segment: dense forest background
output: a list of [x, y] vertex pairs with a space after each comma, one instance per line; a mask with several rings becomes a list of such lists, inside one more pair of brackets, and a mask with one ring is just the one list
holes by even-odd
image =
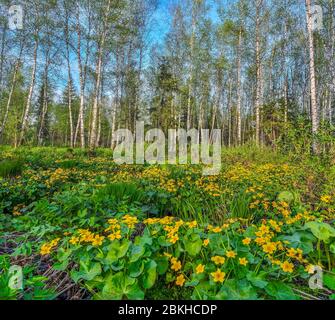
[[[22, 30], [11, 30], [8, 25], [8, 9], [12, 1], [1, 0], [0, 45], [0, 144], [83, 147], [113, 147], [112, 135], [119, 128], [127, 128], [133, 131], [137, 120], [145, 121], [147, 127], [161, 128], [165, 131], [171, 128], [221, 128], [225, 145], [234, 146], [252, 142], [294, 152], [328, 152], [332, 150], [334, 129], [335, 85], [335, 0], [320, 0], [316, 3], [310, 0], [234, 0], [226, 1], [204, 0], [79, 0], [30, 0], [14, 3], [23, 5], [24, 21]], [[322, 8], [322, 28], [315, 28], [314, 4]]]

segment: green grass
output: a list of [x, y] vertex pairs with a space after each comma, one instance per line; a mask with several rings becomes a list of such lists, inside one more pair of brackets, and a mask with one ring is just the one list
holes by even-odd
[[5, 178], [15, 177], [20, 175], [22, 172], [24, 163], [23, 160], [19, 159], [5, 159], [7, 160], [2, 160], [0, 163], [0, 177]]

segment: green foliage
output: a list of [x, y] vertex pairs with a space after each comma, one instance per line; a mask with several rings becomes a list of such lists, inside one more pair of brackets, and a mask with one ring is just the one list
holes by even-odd
[[13, 177], [20, 175], [22, 172], [24, 163], [23, 162], [21, 159], [6, 159], [8, 160], [4, 160], [0, 161], [0, 177], [6, 178]]
[[139, 187], [135, 184], [131, 183], [114, 183], [109, 185], [98, 191], [97, 196], [98, 197], [110, 197], [115, 201], [120, 201], [125, 200], [129, 202], [130, 203], [138, 203], [142, 202], [145, 196], [142, 190], [138, 188]]
[[[41, 254], [52, 263], [54, 269], [69, 275], [74, 284], [85, 289], [90, 298], [105, 299], [298, 299], [293, 290], [297, 286], [303, 291], [309, 276], [304, 268], [319, 264], [331, 271], [335, 266], [335, 243], [333, 217], [335, 206], [332, 193], [334, 189], [333, 168], [313, 160], [296, 163], [289, 158], [268, 150], [261, 151], [251, 146], [223, 151], [223, 167], [219, 176], [203, 177], [201, 166], [116, 166], [110, 159], [110, 151], [97, 149], [94, 159], [88, 158], [82, 150], [40, 148], [29, 150], [25, 148], [14, 150], [3, 148], [0, 158], [5, 159], [22, 159], [25, 164], [21, 175], [0, 179], [0, 225], [3, 232], [13, 235], [13, 256], [20, 255], [27, 258]], [[7, 299], [51, 299], [57, 295], [48, 290], [47, 279], [38, 278], [37, 271], [30, 267], [25, 272], [26, 286], [21, 292], [9, 290], [6, 272], [1, 273], [1, 294]], [[276, 246], [273, 254], [266, 253], [262, 243], [256, 244], [264, 231], [265, 243]], [[214, 274], [219, 270], [225, 273], [222, 280], [214, 281]], [[325, 286], [332, 290], [332, 278], [327, 278]], [[224, 258], [224, 264], [216, 264], [215, 257]], [[236, 252], [237, 257], [227, 257], [228, 251]]]
[[240, 218], [249, 220], [253, 218], [253, 214], [250, 208], [250, 204], [251, 200], [250, 197], [245, 194], [245, 192], [243, 192], [236, 195], [235, 196], [230, 203], [229, 210], [230, 214], [232, 218]]

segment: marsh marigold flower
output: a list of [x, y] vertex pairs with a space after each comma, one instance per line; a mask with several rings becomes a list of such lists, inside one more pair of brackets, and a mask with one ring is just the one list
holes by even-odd
[[199, 264], [196, 268], [196, 273], [198, 274], [202, 274], [205, 270], [205, 266], [201, 264]]
[[288, 254], [287, 252], [287, 256], [291, 258], [295, 258], [297, 253], [295, 249], [293, 248], [291, 248], [287, 250]]
[[209, 245], [210, 241], [209, 239], [205, 239], [203, 242], [203, 245], [206, 247]]
[[237, 253], [233, 251], [227, 251], [226, 254], [227, 257], [230, 258], [235, 258], [237, 255]]
[[44, 246], [43, 244], [40, 250], [40, 254], [43, 255], [47, 255], [51, 253], [51, 248], [48, 244], [44, 244]]
[[220, 256], [215, 256], [211, 258], [211, 262], [212, 261], [217, 265], [223, 265], [225, 262], [225, 258]]
[[92, 241], [92, 245], [95, 246], [101, 246], [105, 237], [103, 236], [96, 235]]
[[255, 243], [258, 245], [261, 245], [265, 243], [266, 241], [266, 239], [262, 237], [258, 237], [255, 239]]
[[247, 266], [248, 262], [249, 263], [247, 259], [245, 258], [239, 258], [239, 261], [240, 265]]
[[179, 240], [179, 236], [177, 235], [173, 235], [169, 237], [169, 242], [173, 244], [174, 244]]
[[69, 241], [70, 244], [75, 245], [79, 243], [80, 239], [79, 238], [74, 236], [75, 237], [72, 237]]
[[197, 221], [195, 221], [187, 223], [188, 227], [191, 228], [195, 228], [197, 225], [198, 224]]
[[263, 247], [263, 251], [264, 253], [273, 254], [276, 250], [276, 244], [272, 242], [270, 242], [268, 243], [264, 245], [263, 245], [262, 249]]
[[121, 233], [120, 231], [117, 231], [113, 233], [108, 236], [108, 239], [112, 241], [121, 239], [122, 238]]
[[223, 283], [225, 279], [225, 275], [227, 275], [219, 269], [216, 270], [218, 271], [211, 273], [212, 278], [213, 277], [213, 282], [218, 282]]
[[287, 261], [285, 261], [281, 266], [283, 271], [287, 273], [292, 273], [294, 269], [294, 265], [291, 263]]
[[180, 275], [177, 277], [176, 284], [176, 285], [182, 287], [184, 284], [186, 280], [185, 279], [184, 275]]
[[172, 262], [171, 269], [177, 272], [177, 271], [181, 270], [182, 266], [181, 262], [173, 258], [171, 261]]
[[211, 230], [213, 233], [221, 233], [222, 232], [222, 228], [218, 227], [214, 228]]
[[331, 196], [327, 195], [321, 197], [321, 201], [324, 203], [330, 203], [331, 201]]
[[251, 239], [250, 238], [246, 238], [242, 240], [242, 243], [245, 245], [249, 245], [251, 243]]

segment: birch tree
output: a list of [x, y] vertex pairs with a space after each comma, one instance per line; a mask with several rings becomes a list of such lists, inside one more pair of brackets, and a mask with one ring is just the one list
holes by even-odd
[[310, 88], [310, 98], [311, 108], [310, 106], [311, 114], [312, 125], [313, 143], [312, 148], [314, 154], [318, 154], [319, 150], [315, 135], [317, 135], [319, 128], [318, 108], [317, 103], [317, 96], [316, 89], [317, 91], [316, 82], [315, 68], [314, 49], [313, 23], [313, 15], [311, 3], [311, 0], [306, 0], [306, 5], [307, 27], [308, 34], [309, 56], [309, 66]]

